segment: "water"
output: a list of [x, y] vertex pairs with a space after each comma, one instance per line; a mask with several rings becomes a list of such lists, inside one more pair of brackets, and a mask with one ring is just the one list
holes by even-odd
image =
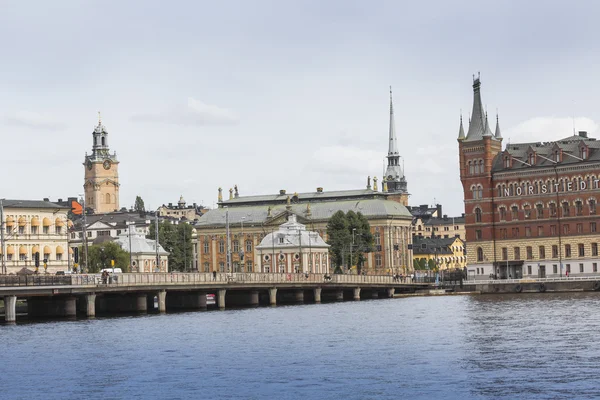
[[0, 327], [0, 398], [5, 399], [309, 399], [564, 399], [596, 399], [600, 392], [600, 350], [597, 343], [600, 336], [600, 295], [592, 293], [425, 297], [266, 308], [246, 309], [24, 324]]

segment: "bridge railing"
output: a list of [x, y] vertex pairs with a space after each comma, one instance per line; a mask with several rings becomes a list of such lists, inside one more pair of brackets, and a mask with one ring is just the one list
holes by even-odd
[[88, 275], [71, 275], [71, 285], [93, 285], [98, 284], [121, 285], [188, 284], [204, 284], [209, 285], [215, 283], [271, 283], [276, 284], [303, 283], [362, 284], [360, 283], [377, 284], [409, 283], [400, 281], [400, 279], [394, 280], [392, 276], [386, 275], [358, 275], [287, 273], [230, 273], [220, 272], [215, 274], [211, 273], [134, 273], [112, 274], [106, 281], [102, 280], [98, 274]]
[[563, 276], [559, 277], [537, 278], [537, 277], [514, 279], [471, 280], [464, 283], [475, 284], [516, 284], [535, 283], [558, 282], [581, 281], [600, 281], [600, 275], [589, 275], [587, 276], [575, 276], [569, 277]]
[[0, 286], [6, 287], [19, 286], [62, 286], [71, 284], [71, 280], [69, 276], [61, 276], [42, 274], [33, 274], [31, 275], [0, 275]]

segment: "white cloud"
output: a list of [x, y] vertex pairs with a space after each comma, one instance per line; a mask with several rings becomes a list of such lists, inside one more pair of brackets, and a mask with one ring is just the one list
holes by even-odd
[[598, 131], [599, 126], [596, 122], [589, 118], [583, 117], [574, 118], [542, 117], [535, 117], [522, 122], [503, 133], [505, 141], [510, 138], [510, 142], [518, 143], [537, 142], [539, 141], [544, 142], [558, 140], [573, 135], [573, 130], [580, 131], [587, 131], [589, 136], [594, 136], [594, 133]]
[[231, 110], [208, 104], [188, 96], [187, 105], [178, 106], [162, 112], [132, 115], [131, 120], [138, 122], [156, 122], [170, 124], [189, 126], [233, 125], [239, 123], [239, 117]]
[[322, 172], [333, 174], [346, 174], [350, 175], [361, 174], [371, 171], [375, 175], [383, 169], [383, 158], [381, 152], [349, 146], [334, 145], [318, 148], [313, 154], [313, 168]]
[[18, 111], [13, 113], [9, 113], [4, 116], [4, 120], [7, 125], [26, 127], [30, 128], [48, 130], [58, 130], [66, 128], [66, 124], [60, 121], [48, 113], [40, 113], [29, 111]]

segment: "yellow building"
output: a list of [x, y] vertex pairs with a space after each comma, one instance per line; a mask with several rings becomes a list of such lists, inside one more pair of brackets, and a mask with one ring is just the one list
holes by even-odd
[[98, 124], [93, 131], [93, 146], [91, 155], [86, 154], [84, 163], [85, 171], [84, 187], [86, 208], [91, 208], [97, 214], [119, 211], [119, 196], [118, 161], [115, 153], [110, 153], [108, 142], [108, 133], [106, 129], [99, 118]]
[[[23, 268], [35, 271], [35, 255], [39, 252], [39, 273], [53, 273], [60, 271], [68, 270], [71, 264], [68, 241], [68, 227], [71, 223], [67, 219], [68, 207], [46, 201], [28, 200], [2, 200], [1, 230], [3, 228], [3, 238], [0, 248], [2, 255], [7, 254], [3, 259], [3, 273], [16, 273]], [[44, 260], [46, 260], [47, 269], [44, 269]]]
[[426, 265], [442, 270], [455, 269], [462, 269], [466, 267], [466, 251], [464, 241], [458, 237], [445, 238], [435, 237], [424, 237], [415, 235], [413, 238], [413, 262], [415, 265], [419, 264], [423, 266]]

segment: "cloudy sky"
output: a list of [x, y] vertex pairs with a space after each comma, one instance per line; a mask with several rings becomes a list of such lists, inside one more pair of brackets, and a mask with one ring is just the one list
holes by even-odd
[[596, 134], [600, 120], [598, 72], [600, 25], [597, 20], [600, 6], [591, 1], [370, 1], [333, 0], [175, 1], [66, 1], [0, 0], [0, 131], [2, 146], [3, 185], [0, 197], [36, 199], [74, 196], [83, 192], [84, 155], [91, 150], [91, 134], [101, 110], [110, 145], [120, 158], [121, 206], [132, 206], [136, 195], [141, 195], [149, 208], [177, 200], [182, 193], [187, 201], [214, 206], [219, 185], [226, 191], [236, 183], [242, 195], [273, 193], [281, 189], [296, 192], [363, 188], [369, 175], [381, 177], [388, 137], [388, 86], [393, 86], [398, 138], [405, 165], [412, 205], [441, 202], [449, 215], [463, 212], [456, 140], [461, 109], [466, 119], [472, 108], [472, 75], [481, 71], [483, 101], [492, 119], [498, 109], [503, 135], [513, 143], [534, 140], [555, 140], [571, 134], [574, 128]]

